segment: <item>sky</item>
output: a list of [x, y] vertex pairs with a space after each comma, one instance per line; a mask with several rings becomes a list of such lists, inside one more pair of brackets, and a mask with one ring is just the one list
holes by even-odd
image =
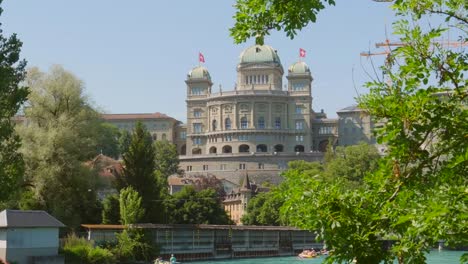
[[[234, 0], [173, 0], [169, 1], [145, 0], [128, 1], [118, 0], [85, 0], [75, 1], [53, 0], [4, 0], [2, 6], [4, 10], [0, 20], [5, 35], [16, 33], [23, 43], [22, 55], [28, 62], [28, 67], [36, 66], [46, 72], [53, 64], [60, 64], [84, 82], [86, 92], [98, 108], [106, 113], [164, 113], [186, 123], [186, 85], [184, 81], [190, 69], [198, 65], [198, 52], [204, 53], [205, 66], [209, 71], [213, 82], [213, 92], [217, 92], [221, 84], [223, 91], [232, 90], [237, 76], [236, 67], [242, 50], [254, 44], [253, 39], [237, 46], [229, 35], [229, 28], [234, 25]], [[309, 65], [314, 80], [312, 84], [313, 110], [317, 111], [324, 110], [330, 118], [336, 117], [336, 111], [353, 104], [357, 96], [368, 91], [362, 84], [371, 79], [365, 72], [372, 72], [370, 61], [359, 54], [363, 51], [379, 52], [374, 43], [386, 40], [386, 31], [391, 32], [391, 24], [394, 19], [389, 3], [380, 3], [369, 0], [337, 0], [336, 6], [328, 7], [319, 14], [316, 23], [311, 24], [292, 40], [282, 32], [273, 32], [264, 42], [276, 49], [286, 72], [288, 67], [299, 59], [299, 47], [307, 51], [305, 62]], [[383, 56], [376, 56], [372, 58], [377, 65], [383, 62]], [[282, 84], [287, 83], [285, 76]]]

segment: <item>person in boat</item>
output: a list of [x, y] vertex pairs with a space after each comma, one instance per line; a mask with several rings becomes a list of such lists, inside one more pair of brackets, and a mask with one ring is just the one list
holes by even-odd
[[177, 261], [175, 256], [173, 255], [175, 254], [171, 254], [170, 262], [171, 264], [175, 264]]

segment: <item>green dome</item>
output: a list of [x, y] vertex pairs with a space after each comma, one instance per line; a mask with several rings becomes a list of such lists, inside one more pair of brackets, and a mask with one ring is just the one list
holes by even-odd
[[281, 64], [279, 56], [277, 54], [276, 50], [274, 50], [271, 46], [265, 45], [255, 45], [246, 49], [241, 53], [240, 58], [240, 63], [277, 63]]
[[188, 76], [189, 79], [206, 79], [211, 80], [211, 77], [208, 71], [205, 67], [202, 66], [198, 66], [189, 71]]
[[310, 73], [310, 69], [309, 68], [305, 62], [300, 61], [291, 65], [288, 70], [289, 73], [297, 74], [301, 74]]

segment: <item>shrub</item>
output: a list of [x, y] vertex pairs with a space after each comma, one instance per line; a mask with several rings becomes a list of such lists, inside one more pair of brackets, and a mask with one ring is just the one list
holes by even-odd
[[77, 237], [74, 233], [66, 237], [63, 249], [64, 256], [65, 254], [66, 263], [70, 263], [101, 264], [109, 264], [114, 263], [115, 258], [111, 251], [107, 249], [99, 247], [94, 247], [94, 244], [86, 239]]

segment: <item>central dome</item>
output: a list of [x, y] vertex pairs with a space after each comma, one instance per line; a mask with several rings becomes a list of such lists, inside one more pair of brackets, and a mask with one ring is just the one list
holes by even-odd
[[271, 46], [265, 45], [255, 45], [246, 49], [241, 53], [240, 58], [240, 63], [276, 63], [281, 64], [280, 59], [276, 51]]

